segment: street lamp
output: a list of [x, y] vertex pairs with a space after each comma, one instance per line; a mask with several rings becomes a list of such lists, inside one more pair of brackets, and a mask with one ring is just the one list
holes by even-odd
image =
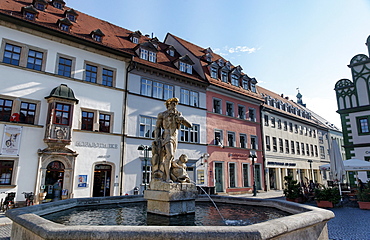
[[147, 163], [149, 155], [149, 151], [153, 150], [152, 149], [152, 148], [153, 147], [149, 146], [140, 145], [137, 150], [144, 151], [144, 160], [145, 166], [144, 171], [145, 175], [144, 180], [144, 190], [146, 190], [147, 186]]
[[306, 162], [309, 162], [310, 166], [310, 170], [311, 180], [313, 180], [314, 176], [313, 175], [312, 162], [314, 161], [310, 159]]
[[252, 149], [254, 150], [250, 150], [249, 158], [253, 159], [252, 160], [253, 177], [253, 196], [256, 196], [256, 188], [255, 173], [255, 158], [257, 158], [256, 151], [257, 150]]

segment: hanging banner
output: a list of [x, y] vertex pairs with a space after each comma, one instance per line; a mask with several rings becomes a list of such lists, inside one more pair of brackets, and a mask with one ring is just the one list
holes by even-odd
[[20, 139], [21, 141], [22, 126], [9, 125], [5, 125], [4, 128], [3, 140], [2, 142], [0, 154], [5, 155], [19, 155]]

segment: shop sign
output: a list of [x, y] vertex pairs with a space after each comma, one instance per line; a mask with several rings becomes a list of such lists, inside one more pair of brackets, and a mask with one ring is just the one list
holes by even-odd
[[249, 154], [233, 153], [229, 153], [228, 156], [233, 159], [247, 159], [249, 158]]
[[6, 125], [4, 127], [3, 141], [2, 142], [0, 154], [9, 155], [19, 155], [20, 139], [21, 141], [22, 126]]
[[90, 142], [76, 141], [75, 144], [76, 147], [82, 147], [93, 148], [97, 148], [114, 149], [118, 149], [118, 144], [102, 143], [94, 142]]
[[267, 162], [268, 165], [272, 165], [283, 166], [296, 166], [296, 163], [291, 163], [277, 162]]
[[87, 187], [87, 175], [79, 175], [78, 178], [78, 187]]

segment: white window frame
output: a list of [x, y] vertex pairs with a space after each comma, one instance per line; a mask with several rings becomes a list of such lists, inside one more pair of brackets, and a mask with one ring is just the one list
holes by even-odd
[[232, 117], [234, 117], [234, 110], [235, 112], [234, 107], [234, 103], [227, 101], [226, 102], [226, 115]]
[[[247, 148], [247, 134], [240, 133], [239, 136], [239, 147], [242, 148]], [[242, 136], [244, 139], [244, 141], [242, 141]]]
[[[246, 109], [244, 105], [242, 105], [238, 104], [238, 117], [240, 119], [245, 119], [246, 117], [246, 113], [245, 109]], [[243, 114], [241, 115], [240, 116], [240, 111], [239, 110], [242, 109]]]
[[[251, 142], [250, 140], [251, 145], [251, 149], [256, 149], [257, 151], [258, 147], [258, 137], [256, 135], [252, 135], [250, 136], [251, 138]], [[255, 146], [253, 146], [253, 138], [255, 142]]]
[[[228, 147], [235, 147], [236, 145], [235, 146], [236, 141], [235, 136], [235, 132], [228, 131], [227, 133]], [[230, 141], [230, 136], [232, 137], [232, 141]]]
[[[256, 122], [256, 109], [254, 108], [249, 108], [248, 115], [250, 121], [255, 122]], [[252, 119], [250, 115], [251, 110], [253, 113], [253, 117]]]
[[148, 50], [141, 48], [140, 49], [140, 59], [148, 60], [149, 52]]
[[235, 86], [239, 87], [239, 77], [237, 75], [233, 74], [232, 73], [231, 80], [231, 84]]
[[[214, 132], [214, 138], [213, 143], [214, 145], [223, 146], [223, 130], [217, 129], [215, 129]], [[217, 142], [216, 137], [216, 135], [219, 135], [220, 137], [219, 142]]]
[[149, 51], [149, 56], [148, 60], [151, 62], [155, 63], [156, 61], [156, 53], [151, 51]]
[[[185, 126], [181, 124], [180, 129], [179, 137], [178, 141], [180, 142], [199, 143], [200, 125], [198, 124], [193, 124], [193, 127], [190, 128]], [[183, 137], [184, 137], [184, 139], [180, 139]]]
[[[213, 98], [213, 107], [212, 111], [215, 113], [220, 114], [222, 114], [222, 100], [217, 98]], [[215, 107], [215, 101], [219, 103], [219, 111], [217, 111], [217, 109]]]
[[[152, 133], [153, 133], [156, 127], [156, 123], [157, 119], [158, 118], [152, 117], [141, 115], [139, 115], [139, 122], [138, 135], [139, 137], [152, 139], [154, 138]], [[145, 126], [145, 130], [143, 135], [141, 135], [141, 126]], [[147, 123], [142, 121], [142, 119], [146, 119], [150, 122]], [[145, 136], [147, 131], [149, 131], [149, 136]]]

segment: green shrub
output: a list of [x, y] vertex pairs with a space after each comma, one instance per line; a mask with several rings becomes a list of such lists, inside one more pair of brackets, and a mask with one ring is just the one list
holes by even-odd
[[358, 201], [365, 202], [370, 202], [370, 182], [368, 181], [365, 186], [365, 187], [361, 192], [360, 190], [357, 194]]
[[321, 189], [319, 188], [315, 189], [315, 200], [318, 201], [328, 201], [333, 203], [334, 204], [340, 203], [339, 202], [341, 198], [339, 190], [337, 187], [331, 188], [322, 187]]
[[295, 199], [303, 196], [302, 191], [302, 189], [299, 183], [295, 180], [294, 181], [292, 176], [285, 176], [284, 179], [285, 180], [284, 184], [285, 188], [284, 188], [283, 192], [286, 198]]

